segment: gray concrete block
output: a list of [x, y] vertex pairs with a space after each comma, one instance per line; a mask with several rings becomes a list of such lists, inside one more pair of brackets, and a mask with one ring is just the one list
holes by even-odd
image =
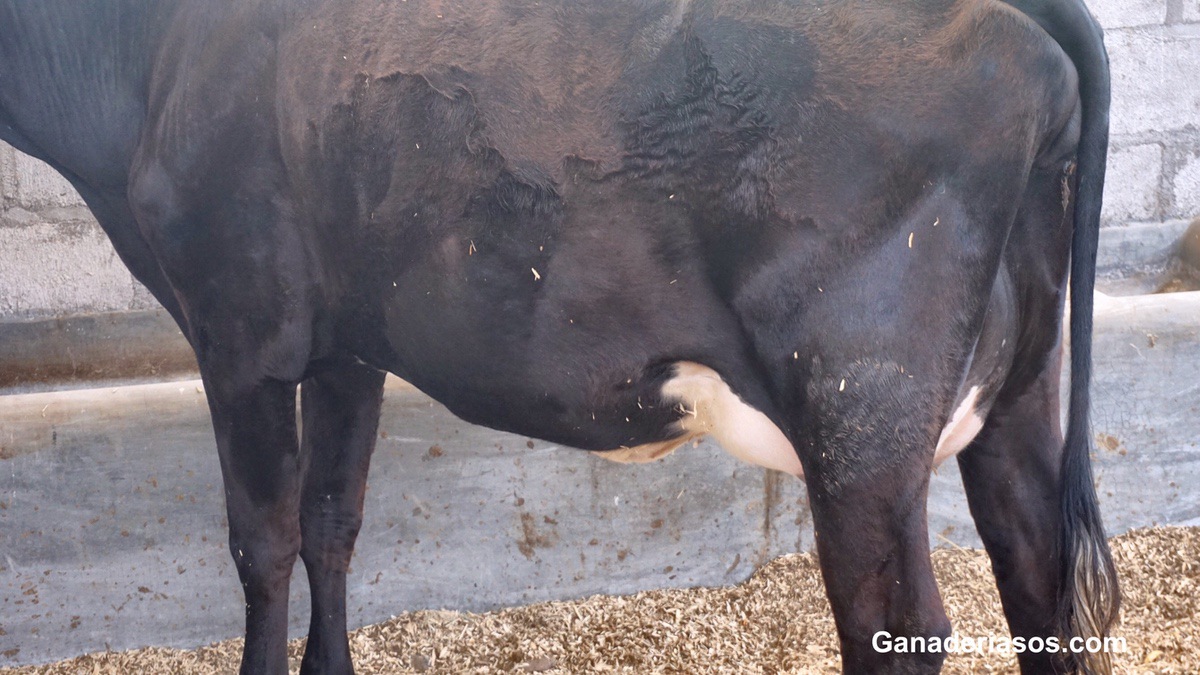
[[1159, 216], [1161, 178], [1163, 165], [1163, 147], [1158, 142], [1124, 147], [1115, 146], [1110, 150], [1106, 175], [1105, 194], [1102, 220], [1107, 223], [1151, 220]]
[[130, 303], [129, 310], [138, 311], [156, 310], [161, 308], [160, 304], [153, 296], [146, 287], [136, 280], [131, 277], [132, 291], [132, 298]]
[[1127, 524], [1160, 525], [1191, 522], [1200, 517], [1200, 429], [1200, 291], [1097, 300], [1095, 318], [1093, 400], [1093, 428], [1097, 441], [1095, 475], [1109, 531], [1122, 532]]
[[122, 310], [128, 309], [134, 298], [132, 277], [117, 256], [107, 238], [94, 222], [78, 220], [57, 224], [47, 223], [33, 217], [30, 225], [0, 227], [0, 318], [54, 316]]
[[1194, 147], [1181, 151], [1182, 160], [1175, 172], [1172, 180], [1173, 192], [1173, 216], [1184, 218], [1200, 216], [1200, 148]]
[[4, 173], [0, 181], [4, 194], [20, 206], [29, 209], [38, 209], [48, 207], [82, 206], [83, 202], [73, 187], [61, 175], [44, 163], [17, 151], [4, 143], [0, 148], [3, 161], [0, 165]]
[[16, 205], [17, 181], [17, 171], [15, 165], [18, 160], [19, 153], [16, 149], [0, 140], [0, 209], [8, 208]]
[[180, 378], [184, 375], [199, 376], [195, 358], [187, 341], [166, 311], [161, 309], [156, 311], [135, 311], [84, 315], [33, 321], [0, 321], [0, 393], [38, 391], [53, 388], [82, 388], [103, 380]]
[[1167, 14], [1167, 0], [1088, 0], [1087, 5], [1101, 26], [1107, 30], [1127, 27], [1164, 24]]
[[1182, 15], [1181, 17], [1184, 22], [1200, 22], [1200, 0], [1184, 0], [1182, 10]]
[[1181, 129], [1189, 125], [1200, 125], [1200, 78], [1195, 77], [1200, 70], [1200, 24], [1155, 28], [1110, 31], [1106, 38], [1112, 66], [1113, 100], [1112, 132], [1116, 135], [1133, 134]]
[[1134, 224], [1124, 227], [1103, 228], [1100, 233], [1100, 243], [1097, 260], [1097, 289], [1109, 295], [1123, 296], [1152, 293], [1167, 281], [1176, 264], [1180, 239], [1188, 229], [1189, 222], [1185, 220]]

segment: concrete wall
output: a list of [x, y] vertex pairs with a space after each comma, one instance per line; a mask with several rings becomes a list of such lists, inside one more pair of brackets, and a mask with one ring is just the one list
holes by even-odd
[[1109, 178], [1104, 216], [1107, 224], [1117, 226], [1133, 221], [1157, 221], [1189, 218], [1200, 214], [1200, 76], [1200, 0], [1087, 0], [1105, 30], [1113, 77], [1113, 110]]
[[[1200, 0], [1089, 0], [1099, 20], [1106, 27], [1114, 78], [1114, 115], [1112, 125], [1112, 150], [1104, 218], [1109, 227], [1177, 220], [1200, 215], [1200, 69]], [[153, 300], [127, 273], [69, 185], [46, 166], [0, 144], [0, 286], [0, 319], [28, 319], [153, 307]]]
[[74, 314], [143, 309], [157, 306], [150, 294], [134, 280], [116, 255], [106, 237], [69, 183], [46, 165], [0, 142], [0, 320], [58, 316]]

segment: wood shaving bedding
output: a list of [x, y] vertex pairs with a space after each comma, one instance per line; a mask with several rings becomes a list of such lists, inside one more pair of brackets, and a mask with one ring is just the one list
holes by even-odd
[[[351, 648], [359, 675], [378, 673], [602, 673], [673, 674], [718, 673], [804, 674], [837, 672], [839, 663], [833, 624], [813, 554], [785, 556], [766, 565], [745, 582], [733, 587], [654, 591], [628, 596], [596, 596], [579, 601], [545, 603], [481, 614], [441, 611], [415, 611], [351, 633]], [[1124, 592], [1123, 621], [1113, 634], [1127, 640], [1128, 652], [1114, 655], [1115, 673], [1200, 673], [1200, 528], [1152, 528], [1127, 533], [1112, 540]], [[148, 648], [119, 653], [94, 654], [43, 666], [0, 670], [2, 675], [93, 675], [155, 673], [186, 675], [236, 672], [241, 640], [232, 640], [194, 650]], [[1007, 636], [987, 556], [976, 549], [941, 549], [932, 554], [939, 585], [957, 636]], [[944, 673], [1017, 673], [1015, 656], [959, 654], [948, 657]], [[291, 642], [291, 673], [298, 672], [304, 640]]]

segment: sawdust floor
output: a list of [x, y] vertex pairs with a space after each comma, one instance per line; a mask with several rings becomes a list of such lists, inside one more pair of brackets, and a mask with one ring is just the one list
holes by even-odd
[[[735, 587], [647, 592], [625, 597], [598, 596], [575, 602], [548, 603], [482, 614], [430, 611], [416, 612], [353, 632], [351, 642], [358, 673], [465, 673], [518, 672], [585, 673], [836, 673], [838, 661], [831, 617], [812, 555], [793, 555], [771, 562], [746, 582]], [[1200, 673], [1200, 528], [1151, 528], [1130, 533], [1113, 539], [1124, 595], [1123, 622], [1114, 633], [1127, 641], [1127, 653], [1114, 655], [1115, 673]], [[958, 636], [1002, 636], [1007, 635], [986, 556], [978, 550], [938, 550], [933, 555], [939, 583]], [[7, 675], [141, 673], [202, 674], [235, 672], [241, 641], [229, 641], [191, 651], [150, 648], [121, 653], [96, 654], [45, 666], [0, 671]], [[948, 658], [944, 673], [1016, 673], [1014, 656], [957, 654]], [[303, 642], [292, 642], [292, 673], [297, 671]]]

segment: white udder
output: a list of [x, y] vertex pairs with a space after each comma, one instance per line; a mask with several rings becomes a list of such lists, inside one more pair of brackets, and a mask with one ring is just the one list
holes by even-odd
[[601, 457], [620, 462], [648, 462], [664, 457], [688, 441], [706, 435], [711, 435], [726, 452], [746, 462], [801, 477], [802, 468], [795, 450], [784, 434], [767, 416], [738, 397], [714, 370], [694, 362], [677, 362], [674, 376], [662, 386], [663, 398], [680, 406], [684, 413], [678, 424], [682, 436], [662, 442], [598, 453]]
[[[792, 445], [783, 433], [767, 416], [738, 397], [715, 371], [705, 366], [691, 362], [677, 362], [675, 375], [663, 385], [662, 392], [664, 400], [678, 404], [684, 413], [678, 424], [681, 435], [669, 440], [634, 447], [594, 453], [608, 460], [625, 463], [639, 463], [650, 462], [666, 456], [690, 440], [710, 434], [726, 452], [746, 462], [801, 477], [803, 473], [799, 459]], [[964, 450], [982, 428], [986, 411], [977, 410], [980, 388], [976, 386], [970, 388], [951, 416], [940, 435], [934, 453], [934, 466]]]
[[959, 453], [977, 436], [983, 426], [986, 412], [977, 410], [977, 406], [981, 387], [975, 386], [970, 388], [951, 416], [941, 433], [934, 454], [934, 467]]

